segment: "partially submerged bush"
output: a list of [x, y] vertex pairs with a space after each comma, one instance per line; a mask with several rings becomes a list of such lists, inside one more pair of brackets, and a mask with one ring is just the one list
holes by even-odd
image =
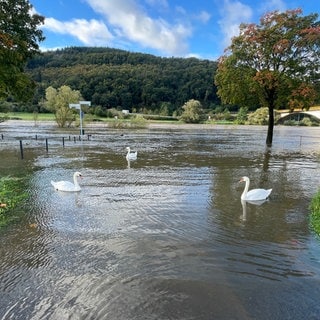
[[109, 127], [118, 129], [131, 128], [146, 128], [147, 126], [147, 121], [142, 115], [138, 115], [134, 117], [130, 120], [130, 121], [122, 119], [116, 119], [113, 121], [109, 123]]
[[199, 123], [204, 120], [204, 115], [201, 103], [197, 100], [191, 99], [182, 106], [183, 111], [180, 118], [183, 122], [188, 123]]
[[247, 124], [254, 125], [267, 125], [268, 123], [269, 114], [267, 106], [263, 108], [258, 108], [255, 112], [248, 114], [247, 123]]
[[131, 126], [131, 127], [136, 128], [146, 128], [147, 124], [147, 120], [142, 116], [140, 115], [135, 116], [130, 122]]

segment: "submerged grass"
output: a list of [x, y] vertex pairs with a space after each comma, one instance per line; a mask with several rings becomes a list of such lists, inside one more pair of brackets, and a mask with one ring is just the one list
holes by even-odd
[[14, 208], [21, 204], [26, 198], [28, 194], [24, 191], [23, 184], [21, 179], [9, 177], [2, 177], [0, 180], [0, 205], [1, 203], [0, 210], [0, 227], [8, 224], [16, 218], [12, 213]]
[[310, 214], [310, 224], [312, 229], [320, 236], [320, 189], [314, 196], [311, 201], [310, 208], [311, 213]]

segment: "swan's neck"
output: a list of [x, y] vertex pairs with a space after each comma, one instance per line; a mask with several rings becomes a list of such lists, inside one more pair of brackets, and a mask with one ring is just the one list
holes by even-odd
[[243, 192], [241, 196], [241, 199], [245, 199], [248, 191], [249, 189], [249, 185], [250, 183], [247, 179], [245, 182], [245, 187]]
[[73, 178], [74, 182], [75, 188], [76, 189], [80, 188], [80, 186], [78, 182], [77, 176], [75, 174]]

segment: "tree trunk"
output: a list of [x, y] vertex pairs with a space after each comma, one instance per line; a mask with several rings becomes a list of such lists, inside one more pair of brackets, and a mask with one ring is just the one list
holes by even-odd
[[269, 106], [268, 108], [269, 112], [269, 116], [268, 129], [266, 143], [267, 146], [270, 147], [272, 146], [273, 136], [274, 118], [274, 108], [273, 106]]

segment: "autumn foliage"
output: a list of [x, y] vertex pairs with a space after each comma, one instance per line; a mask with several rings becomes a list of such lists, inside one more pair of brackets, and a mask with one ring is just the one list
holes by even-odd
[[301, 108], [308, 109], [317, 98], [317, 86], [319, 86], [320, 72], [319, 68], [320, 54], [320, 24], [317, 13], [303, 16], [301, 8], [282, 12], [276, 11], [270, 12], [261, 17], [260, 24], [241, 24], [239, 36], [234, 37], [231, 44], [226, 50], [224, 55], [220, 58], [217, 73], [215, 77], [215, 83], [218, 88], [218, 93], [223, 103], [237, 104], [241, 107], [268, 107], [269, 113], [268, 133], [266, 141], [267, 145], [271, 145], [273, 140], [274, 108]]

